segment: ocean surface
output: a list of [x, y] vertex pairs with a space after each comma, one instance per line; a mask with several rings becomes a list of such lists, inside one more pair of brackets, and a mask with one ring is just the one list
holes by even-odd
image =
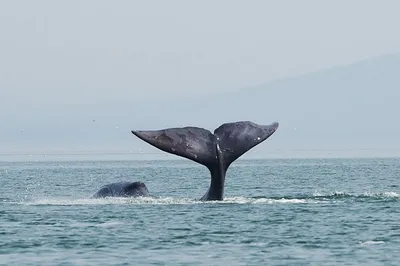
[[[0, 265], [400, 265], [400, 159], [296, 159], [238, 160], [229, 169], [226, 182], [225, 198], [224, 202], [201, 202], [197, 200], [207, 191], [210, 178], [206, 168], [188, 160], [142, 161], [114, 161], [0, 162]], [[144, 181], [155, 198], [130, 198], [87, 199], [102, 185], [113, 181]]]

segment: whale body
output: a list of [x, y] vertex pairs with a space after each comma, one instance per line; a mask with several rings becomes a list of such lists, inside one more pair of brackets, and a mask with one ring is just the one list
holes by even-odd
[[95, 198], [116, 197], [146, 197], [150, 196], [150, 194], [145, 184], [141, 182], [115, 182], [117, 183], [112, 183], [102, 186], [96, 193], [91, 196], [91, 198]]

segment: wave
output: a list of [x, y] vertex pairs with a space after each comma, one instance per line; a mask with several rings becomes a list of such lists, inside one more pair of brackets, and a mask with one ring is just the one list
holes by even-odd
[[331, 193], [327, 193], [325, 194], [317, 191], [313, 193], [313, 197], [316, 199], [352, 199], [350, 198], [357, 199], [379, 199], [383, 200], [388, 199], [400, 199], [400, 195], [399, 193], [390, 191], [386, 192], [375, 193], [369, 192], [365, 192], [360, 194], [354, 193], [349, 193], [340, 191], [336, 191]]
[[387, 242], [383, 241], [379, 241], [369, 240], [371, 241], [360, 242], [358, 243], [362, 246], [377, 245], [384, 244]]

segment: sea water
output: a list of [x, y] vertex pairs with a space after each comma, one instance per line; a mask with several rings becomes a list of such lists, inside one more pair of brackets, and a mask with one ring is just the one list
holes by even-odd
[[[232, 164], [227, 173], [224, 202], [202, 202], [198, 200], [207, 190], [210, 180], [209, 171], [204, 167], [188, 160], [134, 161], [92, 161], [0, 162], [0, 265], [400, 265], [400, 159], [299, 159], [239, 160]], [[154, 198], [118, 198], [88, 199], [101, 185], [118, 181], [144, 181]]]

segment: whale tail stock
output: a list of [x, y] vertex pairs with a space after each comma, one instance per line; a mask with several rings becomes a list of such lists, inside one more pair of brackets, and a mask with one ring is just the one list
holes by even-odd
[[[252, 148], [269, 138], [277, 129], [279, 125], [276, 121], [269, 125], [259, 125], [249, 121], [238, 121], [240, 122], [226, 123], [215, 129], [214, 134], [204, 128], [194, 127], [170, 128], [159, 130], [137, 131], [131, 131], [134, 135], [153, 146], [163, 151], [192, 160], [205, 166], [211, 171], [211, 186], [208, 193], [203, 198], [222, 198], [225, 174], [229, 166], [237, 159]], [[219, 196], [208, 195], [211, 190], [220, 191], [220, 192], [211, 193]]]

